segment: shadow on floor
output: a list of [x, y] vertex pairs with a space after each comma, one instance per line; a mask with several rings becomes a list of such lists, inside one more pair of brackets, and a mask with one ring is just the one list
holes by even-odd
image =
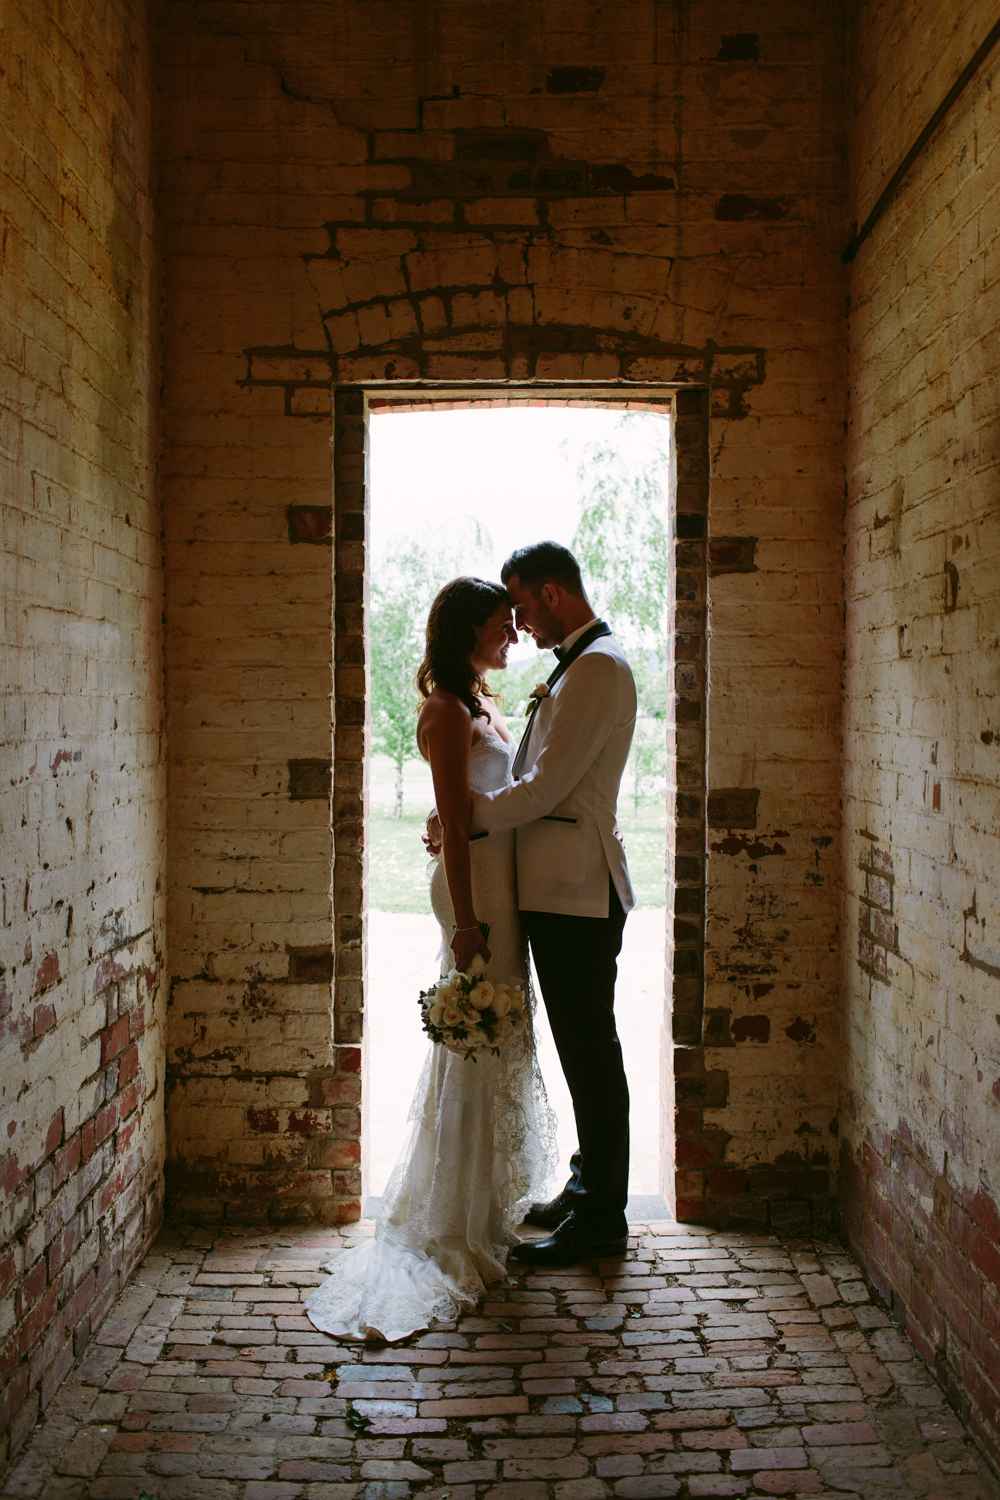
[[53, 1401], [21, 1456], [0, 1484], [1, 1500], [248, 1500], [398, 1500], [418, 1492], [424, 1500], [649, 1500], [670, 1496], [855, 1496], [917, 1500], [997, 1500], [998, 1486], [928, 1368], [873, 1298], [856, 1263], [839, 1244], [637, 1221], [626, 1259], [523, 1275], [498, 1285], [473, 1315], [395, 1346], [346, 1344], [313, 1329], [300, 1304], [333, 1252], [372, 1232], [370, 1223], [339, 1231], [310, 1227], [166, 1228]]

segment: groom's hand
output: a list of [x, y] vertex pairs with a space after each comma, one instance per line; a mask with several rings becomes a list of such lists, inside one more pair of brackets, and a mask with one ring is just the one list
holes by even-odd
[[436, 856], [440, 853], [442, 834], [441, 824], [436, 811], [432, 810], [426, 819], [425, 831], [422, 837], [422, 841], [429, 855]]

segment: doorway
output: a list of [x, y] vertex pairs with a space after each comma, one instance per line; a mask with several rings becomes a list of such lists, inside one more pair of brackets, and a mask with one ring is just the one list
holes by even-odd
[[[626, 924], [615, 1008], [632, 1098], [631, 1215], [642, 1218], [667, 1217], [661, 1188], [674, 1163], [661, 1160], [669, 1040], [664, 945], [667, 917], [668, 730], [672, 667], [669, 615], [673, 442], [669, 405], [496, 399], [424, 400], [373, 402], [367, 418], [367, 690], [365, 826], [366, 958], [365, 971], [363, 1171], [366, 1213], [375, 1211], [407, 1128], [407, 1112], [428, 1045], [418, 1023], [417, 994], [436, 975], [438, 938], [430, 907], [420, 828], [433, 799], [429, 770], [416, 753], [414, 735], [417, 701], [413, 684], [427, 609], [440, 584], [462, 572], [497, 579], [502, 561], [517, 544], [549, 537], [577, 553], [596, 613], [607, 617], [625, 646], [637, 678], [640, 717], [619, 800], [619, 815], [640, 904]], [[553, 666], [549, 653], [521, 642], [494, 685], [517, 739], [529, 691]], [[571, 1108], [541, 1004], [538, 1020], [540, 1062], [559, 1125], [560, 1172], [576, 1143]]]

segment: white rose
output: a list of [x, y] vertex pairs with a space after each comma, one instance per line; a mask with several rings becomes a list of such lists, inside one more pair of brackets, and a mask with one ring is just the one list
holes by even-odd
[[486, 1010], [494, 1001], [495, 987], [489, 980], [480, 980], [469, 994], [468, 999], [472, 1006], [478, 1011]]
[[478, 977], [484, 974], [486, 970], [486, 964], [481, 954], [475, 954], [470, 962], [466, 971], [470, 977]]
[[495, 987], [492, 1003], [492, 1007], [498, 1019], [506, 1017], [511, 1008], [512, 1000], [510, 988], [505, 983]]
[[523, 989], [516, 985], [511, 987], [510, 994], [510, 1005], [511, 1011], [516, 1012], [523, 1010], [525, 1006], [525, 999]]
[[445, 1006], [437, 999], [431, 1006], [428, 1013], [428, 1019], [431, 1024], [436, 1027], [441, 1027], [445, 1012]]
[[453, 1005], [449, 1004], [443, 1007], [443, 1024], [450, 1028], [458, 1026], [462, 1024], [464, 1018], [461, 1011]]

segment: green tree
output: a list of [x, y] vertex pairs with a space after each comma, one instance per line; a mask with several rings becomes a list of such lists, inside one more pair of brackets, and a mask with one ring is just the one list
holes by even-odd
[[420, 701], [414, 678], [423, 654], [426, 619], [434, 596], [445, 581], [463, 573], [473, 573], [491, 547], [488, 531], [470, 516], [419, 539], [411, 536], [396, 538], [374, 563], [369, 593], [369, 623], [371, 734], [373, 749], [391, 760], [395, 774], [394, 817], [403, 817], [405, 766], [416, 754], [416, 723]]
[[598, 609], [613, 616], [618, 634], [629, 633], [631, 645], [658, 645], [662, 642], [668, 582], [667, 528], [669, 436], [666, 420], [654, 426], [637, 414], [625, 412], [607, 439], [594, 441], [585, 448], [577, 469], [583, 505], [572, 545], [584, 569], [589, 592]]
[[637, 688], [637, 718], [634, 737], [626, 770], [631, 780], [633, 812], [638, 815], [641, 802], [649, 787], [664, 776], [666, 767], [666, 706], [667, 684], [662, 637], [658, 646], [644, 649], [626, 644]]
[[395, 770], [394, 816], [400, 819], [403, 814], [405, 764], [415, 754], [415, 732], [419, 699], [414, 677], [422, 655], [424, 622], [434, 585], [429, 557], [417, 542], [410, 540], [400, 543], [386, 558], [370, 588], [369, 603], [370, 690], [372, 743], [375, 750], [387, 756]]
[[669, 568], [667, 520], [669, 465], [669, 432], [666, 421], [652, 423], [637, 414], [625, 412], [609, 436], [587, 445], [577, 468], [583, 506], [573, 542], [596, 611], [607, 616], [630, 656], [637, 687], [638, 717], [629, 767], [634, 807], [637, 811], [646, 786], [666, 772], [665, 710], [667, 690], [664, 649]]

